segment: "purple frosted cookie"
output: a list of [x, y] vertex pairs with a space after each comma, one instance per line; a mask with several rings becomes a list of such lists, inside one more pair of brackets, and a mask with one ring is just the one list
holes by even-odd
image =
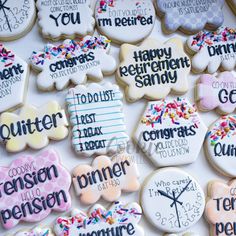
[[219, 27], [223, 24], [224, 18], [222, 10], [225, 0], [215, 0], [201, 1], [193, 0], [189, 1], [185, 0], [157, 0], [157, 7], [160, 14], [163, 18], [163, 25], [164, 31], [169, 33], [174, 32], [178, 29], [182, 30], [185, 33], [194, 33], [200, 31], [206, 27], [213, 30]]

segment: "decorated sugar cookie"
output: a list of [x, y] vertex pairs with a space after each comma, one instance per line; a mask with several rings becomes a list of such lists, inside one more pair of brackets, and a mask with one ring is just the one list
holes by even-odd
[[124, 115], [122, 111], [122, 105], [123, 107], [122, 99], [123, 95], [120, 91], [118, 86], [110, 83], [98, 84], [93, 83], [86, 86], [80, 85], [74, 88], [70, 89], [65, 101], [68, 103], [68, 109], [70, 117], [70, 121], [73, 127], [72, 132], [72, 144], [76, 152], [81, 155], [88, 156], [95, 154], [102, 155], [111, 152], [116, 152], [120, 149], [123, 149], [129, 139], [128, 135], [126, 133], [126, 128], [124, 122]]
[[24, 100], [28, 81], [29, 69], [28, 64], [23, 60], [11, 51], [5, 48], [3, 44], [0, 44], [0, 113], [7, 110], [15, 108], [19, 106], [23, 105]]
[[236, 139], [236, 115], [229, 115], [227, 116], [223, 116], [213, 123], [210, 127], [205, 142], [205, 150], [208, 158], [211, 164], [219, 171], [223, 174], [227, 176], [232, 176], [232, 177], [236, 176], [236, 164], [235, 160], [236, 156], [236, 147], [235, 143]]
[[91, 36], [87, 36], [80, 41], [66, 40], [61, 45], [55, 46], [51, 44], [46, 45], [43, 52], [33, 52], [30, 60], [33, 68], [39, 72], [37, 83], [40, 90], [52, 90], [55, 86], [57, 90], [61, 90], [67, 87], [71, 81], [74, 85], [86, 83], [88, 77], [96, 81], [101, 81], [104, 75], [109, 75], [115, 72], [116, 68], [116, 62], [114, 58], [108, 54], [110, 47], [110, 41], [106, 37], [102, 36], [95, 37]]
[[61, 109], [58, 103], [54, 101], [52, 101], [39, 108], [34, 107], [30, 105], [25, 105], [20, 111], [19, 115], [12, 113], [7, 112], [3, 113], [0, 117], [0, 138], [6, 145], [7, 151], [12, 152], [18, 152], [24, 150], [28, 146], [34, 149], [40, 149], [48, 145], [49, 139], [58, 141], [63, 139], [67, 137], [68, 133], [68, 129], [67, 128], [68, 124], [66, 116], [65, 111]]
[[112, 202], [118, 200], [121, 195], [121, 191], [130, 192], [138, 191], [140, 186], [138, 179], [139, 175], [136, 164], [134, 162], [133, 157], [127, 154], [123, 153], [113, 156], [112, 160], [107, 156], [99, 156], [95, 158], [91, 166], [89, 165], [79, 165], [74, 169], [73, 174], [73, 181], [76, 192], [82, 202], [86, 204], [93, 204], [97, 202], [101, 197], [106, 200]]
[[234, 179], [227, 184], [220, 181], [215, 181], [209, 182], [208, 187], [208, 197], [205, 210], [205, 215], [207, 220], [210, 225], [210, 232], [212, 236], [217, 236], [236, 235], [235, 211], [235, 207], [236, 185], [236, 180]]
[[236, 16], [236, 0], [226, 0], [228, 4]]
[[226, 27], [222, 27], [213, 32], [204, 30], [195, 35], [190, 37], [187, 42], [187, 49], [190, 53], [195, 54], [192, 59], [192, 68], [194, 72], [199, 73], [206, 71], [211, 74], [215, 73], [219, 68], [225, 71], [229, 71], [234, 69], [236, 65], [236, 30], [232, 28]]
[[38, 22], [41, 30], [44, 37], [57, 41], [62, 38], [73, 38], [77, 36], [84, 36], [93, 33], [94, 29], [95, 21], [93, 17], [93, 13], [91, 7], [90, 9], [91, 0], [59, 1], [55, 1], [39, 0], [37, 1], [38, 15], [39, 20]]
[[147, 177], [143, 185], [140, 197], [142, 207], [144, 214], [151, 223], [157, 228], [162, 231], [176, 233], [185, 231], [198, 222], [204, 212], [205, 202], [205, 197], [203, 191], [197, 181], [187, 173], [179, 169], [169, 167], [171, 168], [164, 168], [154, 172]]
[[46, 228], [37, 227], [31, 230], [22, 230], [14, 234], [14, 236], [54, 236], [54, 235], [51, 230], [52, 229]]
[[98, 29], [105, 35], [110, 38], [114, 41], [120, 43], [135, 43], [140, 41], [147, 37], [151, 32], [154, 26], [155, 22], [155, 10], [153, 4], [151, 0], [140, 0], [142, 1], [132, 0], [127, 1], [125, 0], [97, 0], [95, 10], [95, 16]]
[[125, 90], [127, 98], [130, 102], [134, 102], [144, 97], [151, 100], [156, 100], [165, 98], [171, 91], [178, 94], [183, 94], [187, 92], [188, 88], [188, 84], [187, 77], [191, 68], [191, 63], [189, 57], [185, 54], [182, 42], [176, 38], [175, 39], [171, 39], [164, 44], [154, 39], [147, 39], [139, 46], [135, 46], [127, 44], [123, 44], [121, 47], [120, 58], [121, 62], [117, 71], [117, 78], [120, 83], [125, 86]]
[[231, 113], [235, 110], [236, 106], [236, 77], [233, 73], [229, 72], [223, 72], [217, 76], [208, 74], [205, 74], [201, 76], [198, 82], [197, 89], [197, 98], [199, 106], [200, 109], [204, 111], [209, 111], [215, 109], [217, 109], [218, 112], [222, 114], [227, 114]]
[[56, 152], [52, 150], [48, 150], [43, 152], [35, 157], [27, 155], [20, 157], [11, 163], [10, 167], [0, 167], [1, 184], [0, 189], [0, 216], [4, 229], [10, 229], [17, 225], [20, 221], [31, 222], [31, 223], [38, 222], [45, 218], [50, 214], [52, 210], [60, 212], [67, 211], [71, 205], [71, 200], [69, 190], [71, 183], [71, 177], [68, 171], [61, 165], [59, 157]]
[[141, 219], [142, 215], [142, 210], [140, 206], [136, 203], [129, 203], [128, 205], [124, 205], [119, 202], [116, 202], [107, 210], [102, 206], [98, 204], [93, 206], [87, 214], [79, 210], [74, 210], [71, 217], [59, 217], [56, 221], [54, 229], [56, 236], [60, 236], [89, 235], [100, 235], [104, 234], [111, 235], [120, 235], [127, 236], [131, 235], [140, 236], [144, 236], [144, 232], [142, 228], [138, 224]]
[[197, 32], [207, 27], [207, 28], [216, 29], [222, 25], [224, 21], [224, 16], [222, 10], [225, 1], [223, 0], [198, 1], [196, 0], [187, 1], [177, 0], [174, 1], [170, 0], [157, 0], [157, 6], [159, 15], [163, 18], [163, 28], [167, 33], [171, 33], [179, 29], [185, 33], [190, 34]]
[[30, 31], [33, 26], [35, 21], [36, 15], [35, 1], [33, 0], [1, 0], [0, 3], [0, 39], [1, 41], [5, 41], [14, 40], [23, 37], [24, 35]]
[[198, 114], [195, 106], [193, 106], [185, 99], [178, 98], [178, 99], [170, 101], [171, 100], [160, 100], [162, 101], [149, 102], [141, 118], [137, 128], [134, 134], [134, 140], [157, 167], [188, 164], [194, 162], [197, 158], [203, 143], [207, 129], [200, 118]]
[[195, 233], [188, 233], [180, 234], [176, 234], [172, 233], [174, 234], [170, 233], [172, 234], [164, 234], [164, 236], [201, 236], [199, 234]]

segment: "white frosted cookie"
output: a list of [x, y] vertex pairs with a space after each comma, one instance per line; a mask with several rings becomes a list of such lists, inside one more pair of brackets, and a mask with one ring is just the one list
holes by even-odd
[[4, 111], [18, 107], [23, 105], [27, 88], [28, 82], [29, 71], [29, 67], [27, 63], [11, 51], [5, 48], [3, 44], [0, 44], [0, 113], [4, 112]]
[[60, 39], [72, 38], [84, 36], [88, 34], [92, 34], [94, 30], [95, 21], [93, 17], [93, 13], [91, 7], [90, 9], [91, 0], [83, 0], [63, 1], [41, 0], [37, 0], [38, 16], [39, 20], [38, 23], [44, 37], [57, 41]]
[[209, 128], [208, 134], [207, 134], [205, 142], [205, 149], [207, 157], [210, 162], [218, 171], [227, 176], [234, 177], [236, 176], [236, 164], [235, 160], [236, 156], [236, 144], [235, 146], [236, 138], [236, 115], [232, 114], [233, 115], [223, 116], [213, 123]]
[[13, 236], [54, 236], [54, 232], [53, 234], [50, 228], [46, 228], [36, 227], [30, 230], [21, 230], [14, 234]]
[[34, 69], [39, 72], [37, 83], [39, 89], [48, 91], [53, 89], [54, 87], [58, 90], [62, 90], [68, 86], [71, 81], [74, 85], [86, 83], [88, 77], [96, 81], [101, 81], [105, 75], [109, 75], [114, 73], [116, 69], [116, 62], [114, 58], [108, 54], [110, 47], [110, 41], [104, 36], [87, 36], [79, 41], [70, 40], [66, 40], [61, 44], [57, 46], [50, 44], [46, 45], [43, 51], [36, 52], [34, 51], [30, 59], [31, 64]]
[[205, 202], [205, 197], [202, 188], [192, 176], [185, 172], [179, 169], [169, 167], [171, 168], [164, 168], [154, 172], [147, 177], [143, 184], [140, 196], [140, 200], [144, 214], [153, 225], [161, 231], [177, 233], [185, 231], [198, 222], [204, 212]]
[[207, 129], [200, 117], [195, 106], [191, 105], [187, 99], [178, 98], [174, 100], [164, 100], [152, 102], [149, 102], [141, 118], [133, 137], [135, 142], [136, 142], [150, 160], [158, 167], [178, 165], [188, 164], [194, 162], [198, 156], [204, 140]]
[[91, 235], [118, 235], [127, 236], [131, 235], [140, 236], [144, 236], [144, 231], [139, 225], [142, 215], [142, 209], [137, 203], [133, 202], [126, 205], [119, 202], [115, 202], [107, 211], [102, 205], [97, 204], [92, 207], [87, 214], [77, 209], [73, 209], [71, 217], [60, 217], [55, 221], [54, 229], [56, 236], [60, 236]]
[[175, 38], [171, 39], [164, 43], [162, 43], [155, 39], [148, 38], [139, 46], [135, 46], [128, 44], [122, 44], [120, 52], [120, 64], [117, 73], [118, 82], [125, 87], [126, 96], [128, 101], [134, 102], [144, 97], [145, 99], [156, 100], [165, 98], [171, 91], [177, 94], [185, 94], [188, 90], [188, 82], [187, 77], [191, 69], [191, 65], [190, 58], [185, 54], [181, 40]]
[[210, 236], [222, 236], [235, 235], [236, 226], [235, 215], [235, 207], [236, 185], [236, 179], [232, 179], [228, 183], [224, 183], [222, 180], [215, 180], [208, 183], [208, 193], [206, 205], [205, 210], [205, 217], [208, 222], [210, 226]]
[[2, 113], [0, 117], [0, 140], [4, 142], [6, 146], [7, 151], [12, 152], [17, 152], [22, 151], [28, 146], [33, 149], [41, 149], [45, 147], [49, 144], [49, 140], [53, 140], [58, 141], [63, 139], [67, 137], [68, 133], [68, 129], [67, 128], [68, 124], [67, 119], [65, 112], [59, 105], [56, 101], [51, 101], [46, 104], [38, 108], [30, 105], [25, 105], [18, 114], [7, 112]]
[[222, 27], [215, 31], [209, 31], [205, 30], [201, 31], [197, 34], [190, 37], [187, 41], [187, 49], [189, 53], [194, 54], [192, 61], [192, 70], [196, 73], [200, 73], [206, 70], [207, 72], [211, 74], [215, 73], [219, 69], [225, 71], [229, 71], [234, 69], [236, 65], [236, 28]]
[[80, 201], [86, 204], [93, 204], [97, 202], [101, 197], [107, 201], [112, 202], [117, 201], [121, 195], [121, 191], [128, 192], [134, 192], [139, 190], [140, 185], [138, 180], [139, 174], [136, 163], [133, 161], [134, 157], [125, 153], [124, 153], [114, 155], [111, 160], [111, 158], [107, 156], [99, 156], [94, 159], [91, 166], [82, 164], [78, 165], [73, 171], [73, 181], [76, 193], [80, 197]]
[[155, 10], [153, 4], [151, 0], [139, 0], [141, 1], [133, 0], [97, 0], [95, 10], [95, 16], [98, 29], [105, 35], [110, 38], [114, 41], [118, 43], [136, 43], [142, 40], [148, 36], [151, 32], [154, 26], [156, 17], [155, 14]]
[[192, 34], [201, 30], [205, 28], [216, 29], [222, 25], [224, 21], [224, 16], [222, 11], [225, 1], [226, 0], [206, 0], [202, 1], [194, 0], [187, 1], [177, 0], [155, 0], [157, 3], [157, 9], [159, 14], [162, 18], [163, 28], [166, 33], [172, 33], [179, 29], [187, 34]]
[[200, 110], [205, 111], [209, 111], [215, 109], [219, 113], [223, 115], [231, 113], [236, 109], [236, 76], [231, 72], [226, 71], [216, 75], [205, 74], [201, 75], [197, 84], [196, 95], [196, 99], [197, 99]]
[[124, 115], [122, 111], [123, 104], [122, 101], [123, 95], [119, 89], [119, 87], [110, 83], [99, 84], [93, 83], [85, 86], [83, 85], [78, 85], [77, 87], [70, 89], [66, 99], [68, 106], [68, 110], [70, 117], [70, 121], [73, 127], [72, 130], [72, 144], [76, 152], [81, 155], [86, 157], [94, 154], [103, 155], [112, 152], [116, 152], [124, 148], [129, 139], [128, 135], [126, 133], [126, 127], [124, 121]]
[[14, 40], [22, 37], [31, 30], [35, 22], [36, 14], [35, 1], [33, 0], [1, 0], [0, 3], [0, 39], [1, 41], [5, 41]]

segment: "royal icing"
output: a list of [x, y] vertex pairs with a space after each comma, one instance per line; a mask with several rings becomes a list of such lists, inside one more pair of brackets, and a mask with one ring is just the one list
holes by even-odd
[[142, 40], [148, 36], [151, 32], [154, 26], [155, 22], [155, 10], [153, 4], [151, 0], [140, 0], [142, 1], [134, 0], [128, 0], [130, 1], [122, 0], [97, 0], [95, 11], [95, 16], [98, 28], [104, 34], [113, 40], [120, 43], [135, 43]]
[[195, 233], [186, 233], [182, 234], [164, 234], [164, 236], [201, 236], [199, 234]]
[[95, 158], [91, 166], [87, 165], [80, 165], [75, 168], [73, 172], [74, 177], [73, 181], [76, 192], [82, 202], [86, 204], [93, 204], [97, 202], [101, 197], [109, 202], [113, 202], [119, 199], [122, 190], [126, 192], [131, 192], [138, 191], [140, 186], [138, 179], [139, 175], [136, 165], [132, 157], [125, 153], [116, 155], [112, 159], [107, 156], [99, 156]]
[[42, 31], [43, 36], [50, 39], [57, 40], [61, 38], [73, 38], [76, 36], [82, 36], [93, 33], [94, 29], [95, 21], [93, 17], [93, 13], [91, 7], [90, 9], [91, 0], [83, 0], [65, 1], [37, 0], [38, 16], [39, 20], [38, 22], [40, 27]]
[[236, 115], [230, 115], [226, 116], [223, 116], [213, 123], [209, 129], [205, 142], [205, 148], [207, 156], [214, 167], [222, 173], [228, 176], [236, 176], [236, 165], [235, 161], [236, 155], [236, 148], [235, 144], [236, 140]]
[[93, 83], [86, 86], [82, 85], [78, 85], [77, 87], [70, 89], [65, 101], [68, 103], [68, 109], [70, 117], [70, 121], [73, 127], [72, 132], [72, 143], [75, 150], [78, 154], [89, 156], [95, 154], [101, 155], [110, 152], [115, 152], [119, 149], [124, 147], [129, 139], [128, 135], [126, 133], [126, 128], [124, 122], [124, 116], [122, 109], [123, 104], [122, 101], [123, 96], [117, 85], [112, 85], [111, 83], [97, 84]]
[[114, 58], [108, 54], [110, 47], [110, 41], [106, 37], [102, 36], [95, 37], [91, 36], [87, 36], [80, 41], [66, 40], [61, 45], [55, 46], [51, 44], [46, 45], [43, 52], [33, 52], [30, 60], [33, 68], [40, 72], [37, 79], [38, 87], [43, 90], [52, 90], [55, 84], [56, 90], [61, 90], [68, 86], [70, 81], [76, 85], [85, 83], [88, 77], [99, 82], [103, 79], [103, 75], [109, 75], [116, 71], [116, 62]]
[[236, 235], [235, 209], [236, 191], [236, 180], [234, 179], [227, 184], [226, 184], [221, 181], [213, 181], [209, 183], [208, 188], [208, 199], [206, 204], [205, 213], [206, 218], [210, 225], [211, 229], [211, 236], [219, 236]]
[[167, 31], [173, 32], [180, 28], [186, 32], [196, 32], [202, 30], [206, 26], [210, 25], [212, 27], [217, 28], [222, 25], [224, 20], [224, 16], [222, 10], [225, 0], [215, 0], [201, 1], [193, 0], [189, 1], [175, 0], [157, 0], [157, 7], [160, 12], [164, 15], [164, 25]]
[[216, 107], [218, 111], [223, 114], [227, 114], [231, 113], [235, 110], [236, 106], [236, 78], [233, 73], [229, 72], [223, 72], [217, 76], [208, 74], [205, 74], [201, 76], [198, 82], [197, 89], [197, 97], [199, 106], [201, 110], [205, 111], [209, 111], [215, 109]]
[[54, 236], [54, 235], [50, 229], [49, 228], [45, 228], [37, 227], [31, 230], [22, 230], [14, 234], [14, 236]]
[[6, 41], [15, 39], [19, 38], [23, 36], [30, 30], [34, 23], [36, 15], [35, 2], [34, 0], [20, 0], [16, 1], [12, 0], [1, 0], [0, 3], [0, 40], [6, 40]]
[[154, 39], [147, 39], [139, 46], [135, 46], [127, 44], [122, 44], [120, 55], [121, 61], [117, 73], [117, 77], [120, 82], [126, 86], [126, 91], [127, 99], [132, 102], [136, 101], [144, 97], [152, 100], [165, 98], [171, 91], [180, 94], [187, 92], [188, 88], [188, 84], [187, 77], [191, 68], [191, 63], [189, 58], [184, 51], [182, 42], [176, 38], [175, 39], [171, 39], [164, 44]]
[[192, 59], [192, 66], [193, 70], [199, 73], [203, 72], [207, 69], [207, 73], [213, 74], [220, 68], [226, 71], [229, 71], [234, 69], [236, 65], [236, 30], [232, 28], [226, 27], [222, 27], [213, 32], [204, 30], [195, 35], [190, 37], [187, 42], [187, 46], [190, 50], [194, 52], [195, 55]]
[[9, 229], [14, 227], [21, 221], [34, 222], [38, 222], [48, 216], [52, 210], [60, 212], [67, 211], [71, 205], [71, 200], [69, 190], [71, 183], [71, 177], [68, 171], [61, 165], [59, 157], [54, 150], [49, 150], [43, 152], [35, 157], [27, 155], [20, 157], [11, 163], [10, 167], [0, 167], [0, 177], [1, 181], [0, 188], [0, 214], [2, 223], [4, 228]]
[[97, 204], [89, 211], [88, 215], [83, 212], [78, 210], [74, 210], [71, 217], [59, 217], [56, 221], [54, 229], [56, 236], [60, 236], [89, 235], [121, 235], [126, 236], [131, 235], [140, 236], [144, 236], [144, 232], [142, 228], [138, 224], [141, 219], [142, 215], [142, 210], [140, 206], [136, 203], [129, 203], [128, 205], [124, 205], [116, 201], [111, 207], [108, 211], [102, 206]]
[[146, 178], [141, 192], [140, 199], [144, 214], [153, 225], [160, 230], [166, 232], [171, 232], [176, 233], [184, 231], [188, 229], [195, 224], [196, 224], [203, 214], [205, 205], [205, 197], [202, 189], [195, 179], [187, 173], [179, 169], [169, 167], [171, 168], [166, 168], [156, 171]]
[[134, 134], [134, 140], [157, 167], [179, 165], [187, 164], [194, 162], [197, 158], [203, 143], [207, 129], [200, 118], [197, 112], [196, 107], [191, 105], [186, 99], [177, 98], [177, 99], [170, 101], [164, 100], [153, 102], [149, 102], [141, 118], [137, 128]]
[[18, 106], [23, 105], [25, 95], [25, 91], [27, 86], [29, 70], [28, 64], [20, 58], [11, 51], [5, 48], [3, 44], [0, 44], [0, 113], [7, 110], [15, 108]]
[[68, 131], [67, 127], [68, 125], [66, 116], [65, 111], [61, 109], [58, 103], [54, 101], [52, 101], [39, 108], [34, 107], [30, 105], [25, 105], [21, 110], [19, 115], [11, 113], [6, 112], [1, 114], [0, 119], [0, 138], [6, 145], [6, 149], [10, 152], [18, 152], [24, 150], [28, 146], [34, 149], [40, 149], [48, 145], [50, 139], [59, 141], [63, 139], [68, 136]]

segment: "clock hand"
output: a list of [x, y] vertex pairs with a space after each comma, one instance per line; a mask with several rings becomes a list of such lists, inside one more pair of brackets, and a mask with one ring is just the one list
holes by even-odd
[[2, 10], [4, 14], [4, 16], [6, 19], [7, 24], [10, 31], [11, 33], [12, 31], [9, 20], [6, 13], [5, 9], [9, 10], [11, 9], [5, 6], [5, 5], [8, 0], [5, 0], [4, 4], [2, 1], [3, 0], [0, 0], [0, 10]]
[[178, 222], [179, 226], [180, 229], [181, 227], [180, 222], [179, 215], [177, 207], [177, 198], [175, 198], [175, 193], [176, 192], [172, 191], [174, 200], [173, 204], [175, 205], [175, 209]]
[[[160, 194], [161, 195], [166, 197], [174, 201], [175, 199], [163, 191], [162, 190], [158, 190], [158, 191]], [[181, 206], [183, 203], [177, 200], [176, 200]]]
[[[188, 184], [184, 187], [177, 197], [175, 198], [176, 202], [178, 202], [178, 198], [183, 194], [189, 185], [192, 181], [191, 179]], [[174, 204], [174, 201], [171, 205], [172, 208]]]

